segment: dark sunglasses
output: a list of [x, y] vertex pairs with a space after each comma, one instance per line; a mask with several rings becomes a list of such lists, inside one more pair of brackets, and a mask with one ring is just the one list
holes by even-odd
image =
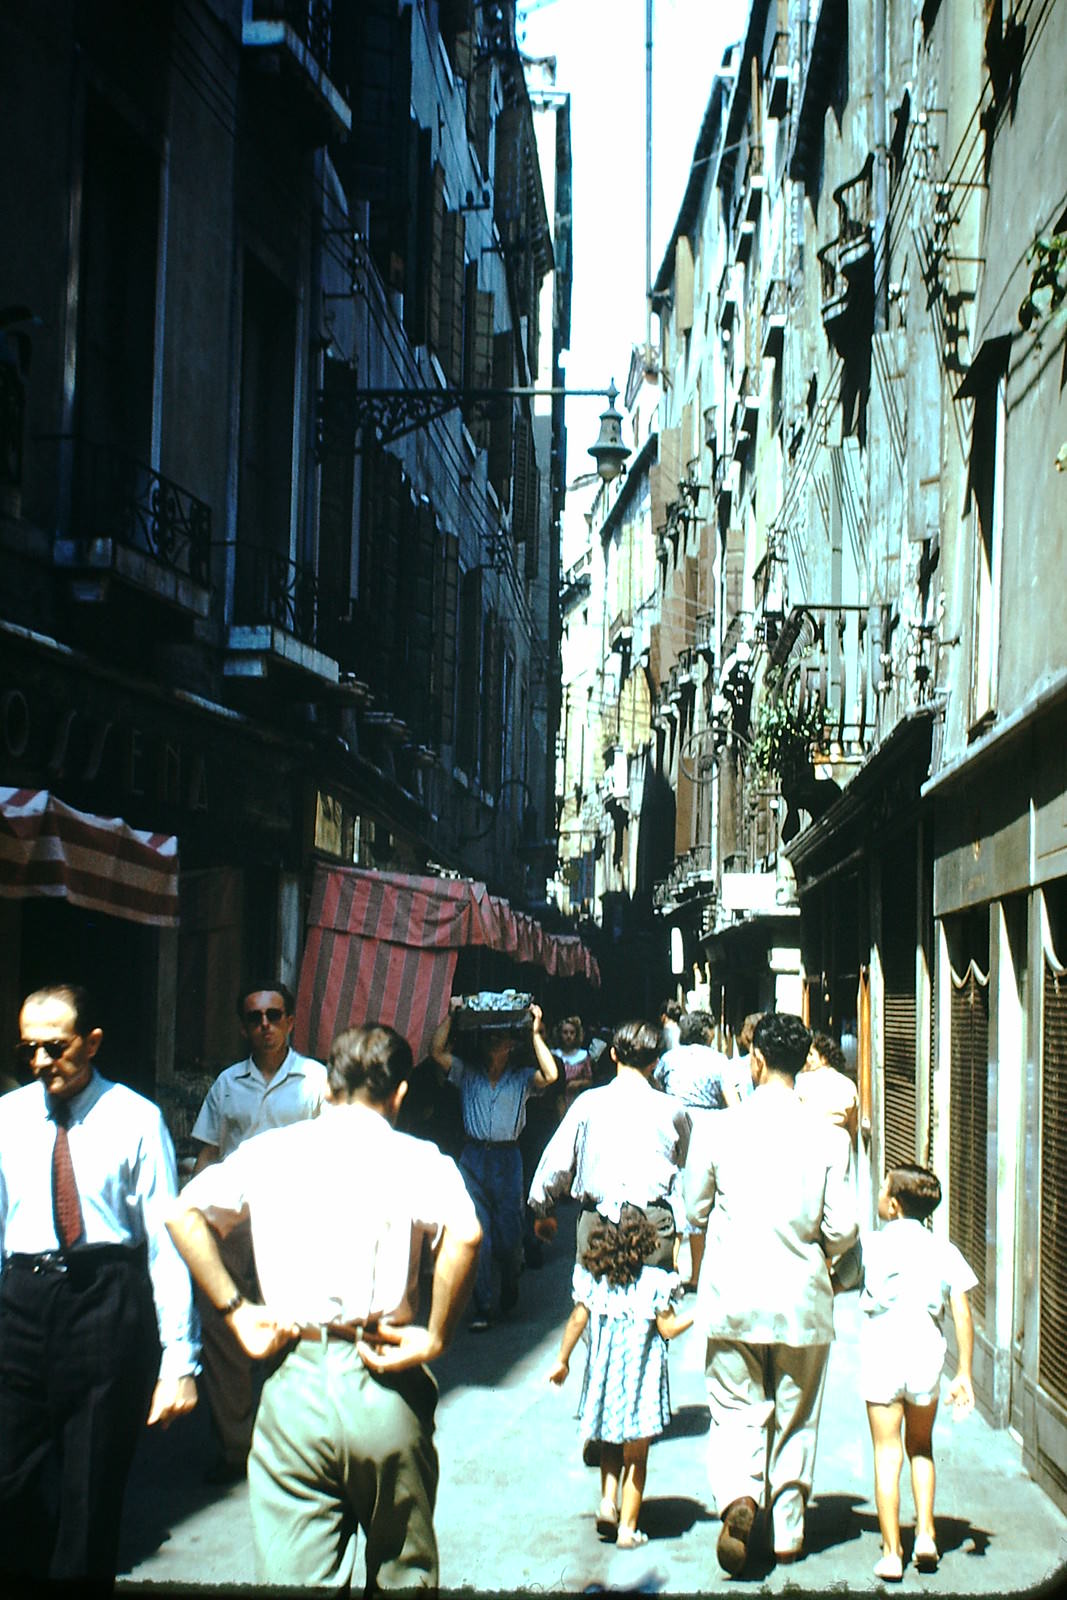
[[282, 1021], [286, 1014], [282, 1008], [272, 1007], [264, 1010], [246, 1010], [243, 1015], [244, 1024], [248, 1027], [254, 1027], [261, 1021], [274, 1025]]
[[34, 1041], [21, 1041], [15, 1049], [16, 1060], [25, 1067], [30, 1067], [38, 1051], [43, 1049], [53, 1063], [60, 1059], [70, 1047], [74, 1040], [69, 1038]]

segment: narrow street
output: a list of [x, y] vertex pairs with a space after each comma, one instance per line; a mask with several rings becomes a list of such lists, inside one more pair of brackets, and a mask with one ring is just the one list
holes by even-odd
[[[683, 1595], [741, 1587], [775, 1593], [878, 1592], [871, 1570], [880, 1550], [873, 1499], [870, 1441], [856, 1383], [856, 1294], [840, 1296], [807, 1537], [808, 1554], [801, 1564], [775, 1570], [769, 1559], [753, 1555], [743, 1580], [728, 1580], [715, 1563], [718, 1523], [708, 1506], [705, 1466], [707, 1421], [697, 1336], [691, 1331], [674, 1343], [671, 1357], [672, 1429], [653, 1447], [641, 1524], [650, 1537], [645, 1548], [625, 1553], [598, 1541], [593, 1524], [599, 1478], [583, 1465], [573, 1417], [581, 1383], [581, 1352], [576, 1352], [567, 1386], [557, 1393], [545, 1381], [569, 1305], [570, 1219], [564, 1212], [560, 1236], [542, 1269], [524, 1274], [520, 1304], [513, 1318], [476, 1338], [463, 1331], [437, 1369], [442, 1393], [437, 1422], [442, 1475], [437, 1517], [443, 1593], [544, 1594], [634, 1590]], [[902, 1593], [1000, 1595], [1030, 1593], [1053, 1584], [1067, 1562], [1067, 1520], [1024, 1472], [1016, 1441], [974, 1413], [961, 1427], [939, 1422], [937, 1520], [942, 1563], [934, 1575], [904, 1574]], [[117, 1592], [210, 1592], [254, 1582], [246, 1487], [210, 1490], [200, 1479], [209, 1451], [204, 1409], [183, 1427], [146, 1440], [129, 1485]], [[911, 1523], [910, 1490], [905, 1482], [901, 1500], [907, 1550]], [[357, 1564], [357, 1586], [362, 1582], [362, 1549]]]

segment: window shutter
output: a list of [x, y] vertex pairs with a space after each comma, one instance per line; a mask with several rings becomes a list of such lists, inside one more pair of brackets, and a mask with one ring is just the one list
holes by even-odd
[[489, 611], [485, 615], [483, 633], [483, 676], [482, 697], [485, 713], [482, 723], [482, 756], [481, 765], [483, 790], [494, 795], [500, 787], [501, 765], [501, 629], [494, 612]]
[[916, 1161], [916, 985], [915, 968], [916, 904], [915, 885], [917, 838], [912, 832], [902, 846], [887, 854], [884, 884], [892, 890], [883, 896], [884, 1028], [883, 1093], [883, 1139], [884, 1171], [900, 1163]]
[[1063, 1247], [1063, 1223], [1067, 1213], [1067, 974], [1052, 966], [1046, 953], [1043, 989], [1041, 1116], [1040, 1247], [1038, 1380], [1063, 1405], [1067, 1405], [1067, 1255]]
[[451, 744], [454, 739], [456, 671], [458, 646], [459, 542], [456, 535], [446, 533], [438, 545], [435, 579], [434, 668], [433, 691], [438, 721], [438, 738], [441, 744]]
[[477, 775], [479, 750], [479, 726], [482, 680], [482, 573], [480, 569], [462, 574], [460, 599], [459, 679], [456, 712], [455, 740], [457, 764], [472, 778]]
[[414, 565], [413, 604], [409, 627], [408, 670], [407, 696], [412, 726], [421, 742], [428, 743], [435, 739], [439, 717], [433, 703], [434, 587], [439, 535], [433, 508], [429, 503], [420, 501], [415, 510], [416, 559]]
[[983, 979], [972, 961], [963, 979], [952, 976], [950, 1101], [950, 1217], [950, 1235], [980, 1280], [970, 1298], [976, 1317], [981, 1321], [985, 1310], [986, 1268], [986, 1167], [988, 1116], [988, 977]]
[[440, 352], [444, 274], [444, 220], [446, 214], [444, 200], [444, 168], [437, 162], [433, 170], [430, 200], [430, 236], [428, 314], [427, 337], [429, 345], [436, 351]]
[[[513, 401], [503, 398], [493, 409], [490, 433], [488, 475], [502, 506], [506, 508], [510, 505], [510, 482], [512, 463]], [[511, 348], [511, 334], [505, 331], [492, 337], [492, 388], [511, 388], [513, 381], [513, 368]]]
[[457, 387], [463, 384], [464, 320], [465, 217], [459, 212], [445, 212], [442, 219], [442, 234], [438, 355], [447, 378]]

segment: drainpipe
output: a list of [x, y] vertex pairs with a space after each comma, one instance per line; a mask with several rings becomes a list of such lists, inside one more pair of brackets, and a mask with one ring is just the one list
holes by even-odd
[[873, 0], [873, 85], [872, 108], [874, 155], [874, 220], [873, 239], [875, 282], [874, 329], [876, 333], [885, 332], [888, 324], [888, 209], [886, 73], [886, 49], [887, 11], [886, 0]]

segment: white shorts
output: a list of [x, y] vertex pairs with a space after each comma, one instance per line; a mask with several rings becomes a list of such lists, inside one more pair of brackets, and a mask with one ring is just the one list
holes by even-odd
[[860, 1376], [861, 1395], [866, 1402], [885, 1405], [900, 1401], [923, 1407], [937, 1400], [946, 1351], [944, 1336], [930, 1317], [863, 1316], [859, 1336]]

